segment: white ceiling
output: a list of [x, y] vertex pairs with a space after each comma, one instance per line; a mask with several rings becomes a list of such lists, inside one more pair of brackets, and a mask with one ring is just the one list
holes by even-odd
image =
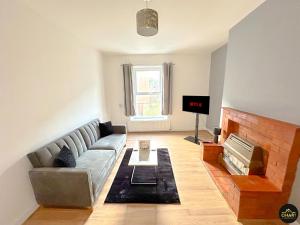
[[157, 35], [152, 37], [140, 37], [136, 32], [135, 16], [137, 11], [145, 6], [144, 0], [22, 0], [35, 11], [57, 25], [75, 35], [87, 44], [106, 52], [136, 54], [158, 54], [163, 53], [186, 52], [212, 51], [226, 42], [228, 37], [228, 31], [243, 18], [261, 4], [265, 0], [153, 0], [149, 3], [149, 7], [158, 11], [159, 17], [159, 31]]

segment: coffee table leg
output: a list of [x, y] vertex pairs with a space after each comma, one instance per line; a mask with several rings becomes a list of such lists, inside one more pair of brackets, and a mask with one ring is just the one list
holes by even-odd
[[155, 168], [155, 172], [156, 180], [156, 184], [158, 184], [158, 170], [156, 165]]
[[155, 166], [155, 170], [156, 182], [156, 194], [158, 191], [157, 187], [158, 185], [158, 170], [157, 166]]
[[131, 184], [133, 184], [133, 177], [135, 169], [135, 167], [134, 165], [131, 177]]

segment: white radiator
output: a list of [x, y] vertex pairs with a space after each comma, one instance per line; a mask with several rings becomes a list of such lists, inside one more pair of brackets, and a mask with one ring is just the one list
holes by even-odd
[[127, 123], [127, 127], [129, 132], [135, 132], [152, 131], [169, 131], [171, 128], [170, 119], [159, 120], [159, 119], [157, 120], [129, 120]]

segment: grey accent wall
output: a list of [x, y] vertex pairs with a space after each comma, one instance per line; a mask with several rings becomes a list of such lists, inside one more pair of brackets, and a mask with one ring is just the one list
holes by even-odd
[[[231, 30], [228, 44], [227, 55], [226, 73], [225, 77], [223, 99], [223, 105], [269, 117], [297, 124], [300, 124], [300, 92], [299, 88], [300, 82], [300, 0], [290, 0], [286, 1], [278, 0], [268, 0], [253, 12]], [[300, 172], [298, 167], [298, 174], [293, 187], [293, 191], [290, 201], [300, 209]]]
[[209, 83], [210, 108], [210, 113], [207, 119], [206, 127], [211, 130], [216, 127], [219, 127], [222, 102], [223, 93], [224, 79], [225, 75], [226, 61], [227, 45], [224, 45], [212, 53], [211, 58], [210, 78]]

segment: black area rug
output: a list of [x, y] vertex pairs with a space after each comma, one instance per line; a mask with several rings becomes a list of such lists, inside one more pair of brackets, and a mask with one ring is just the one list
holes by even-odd
[[[171, 163], [168, 151], [169, 150], [164, 148], [158, 150], [157, 184], [158, 185], [132, 185], [130, 180], [132, 175], [133, 167], [128, 165], [129, 160], [131, 155], [132, 149], [127, 149], [118, 171], [108, 194], [106, 198], [105, 203], [148, 203], [152, 204], [156, 203], [161, 204], [180, 204], [180, 201], [174, 177]], [[151, 179], [155, 175], [155, 171], [153, 167], [143, 167], [138, 170], [139, 177], [142, 173]]]

